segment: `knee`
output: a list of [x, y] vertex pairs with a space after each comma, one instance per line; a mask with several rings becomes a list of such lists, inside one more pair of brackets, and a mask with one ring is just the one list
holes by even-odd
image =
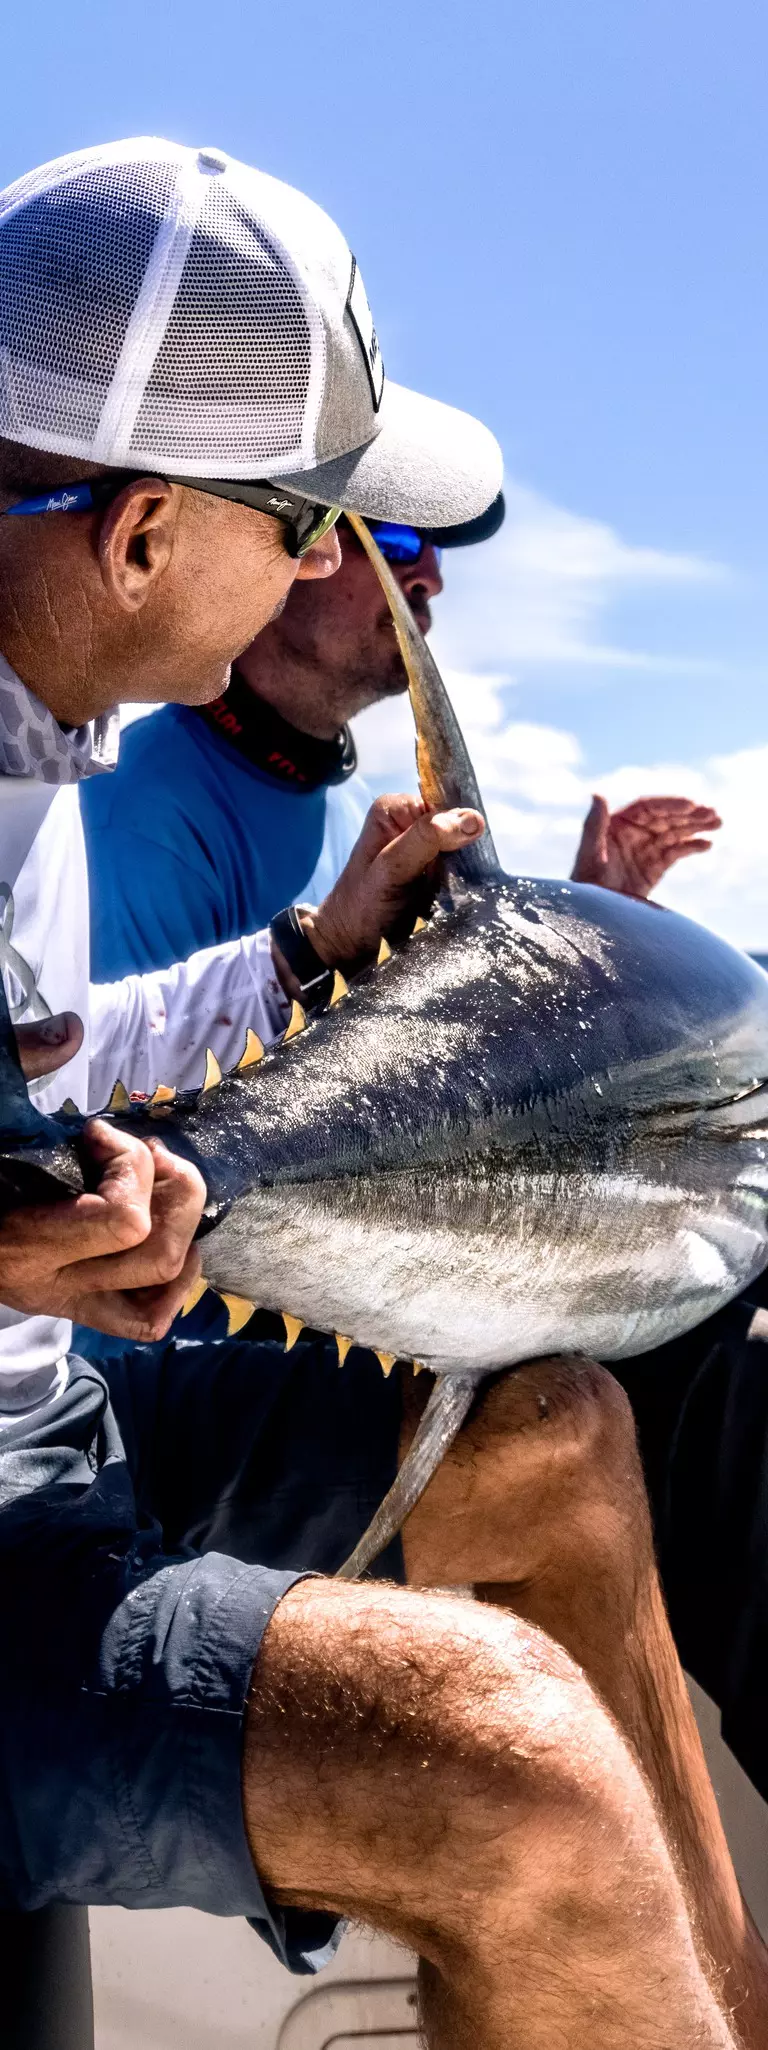
[[637, 1456], [635, 1431], [631, 1408], [625, 1393], [608, 1370], [589, 1358], [553, 1357], [524, 1364], [496, 1378], [480, 1396], [472, 1421], [479, 1447], [495, 1446], [509, 1458], [538, 1450], [566, 1476], [615, 1469], [623, 1471]]
[[[460, 1935], [462, 1919], [492, 1895], [515, 1903], [515, 1913], [527, 1912], [526, 1901], [577, 1896], [588, 1862], [631, 1837], [631, 1807], [651, 1808], [641, 1780], [617, 1731], [577, 1666], [552, 1639], [520, 1619], [457, 1597], [309, 1580], [290, 1592], [270, 1624], [255, 1671], [246, 1736], [245, 1804], [262, 1851], [271, 1834], [265, 1819], [281, 1786], [286, 1804], [279, 1831], [282, 1847], [300, 1845], [304, 1873], [327, 1870], [328, 1845], [344, 1846], [349, 1869], [363, 1884], [357, 1908], [363, 1912], [373, 1863], [397, 1874], [397, 1896], [404, 1916]], [[273, 1885], [285, 1884], [286, 1865], [264, 1868]]]
[[650, 1522], [631, 1409], [624, 1392], [608, 1371], [589, 1359], [552, 1358], [523, 1365], [495, 1379], [481, 1395], [471, 1417], [405, 1527], [403, 1537], [408, 1578], [421, 1582], [523, 1583], [538, 1580], [556, 1559], [561, 1577], [577, 1559], [584, 1569], [612, 1559], [617, 1565], [632, 1553], [650, 1558]]
[[[482, 1915], [493, 1902], [520, 1943], [567, 1926], [572, 1919], [611, 1918], [617, 1890], [636, 1900], [646, 1887], [649, 1913], [674, 1900], [674, 1873], [643, 1777], [621, 1734], [574, 1660], [549, 1636], [515, 1616], [496, 1614], [491, 1629], [482, 1626], [474, 1609], [472, 1654], [461, 1659], [459, 1673], [413, 1762], [411, 1799], [422, 1845], [430, 1828], [437, 1853], [418, 1866], [437, 1918], [448, 1916], [450, 1935], [459, 1936], [466, 1911], [474, 1902]], [[448, 1886], [454, 1889], [455, 1911], [448, 1904]]]

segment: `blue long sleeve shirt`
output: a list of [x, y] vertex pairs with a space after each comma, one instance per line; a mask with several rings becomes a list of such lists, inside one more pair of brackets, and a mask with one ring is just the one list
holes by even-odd
[[165, 967], [199, 949], [264, 927], [279, 909], [292, 902], [320, 902], [344, 867], [371, 800], [361, 777], [308, 791], [271, 779], [239, 753], [192, 710], [170, 704], [132, 724], [123, 735], [118, 765], [111, 775], [95, 778], [82, 785], [82, 806], [91, 888], [92, 980], [111, 981], [128, 973]]

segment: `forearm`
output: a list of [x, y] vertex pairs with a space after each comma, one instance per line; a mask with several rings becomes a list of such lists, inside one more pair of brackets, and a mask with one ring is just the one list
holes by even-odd
[[93, 1110], [105, 1106], [118, 1079], [131, 1092], [151, 1095], [160, 1084], [181, 1089], [200, 1087], [204, 1078], [207, 1048], [213, 1052], [223, 1071], [234, 1067], [243, 1054], [249, 1028], [267, 1045], [280, 1036], [288, 1021], [290, 1007], [275, 971], [266, 932], [203, 950], [169, 968], [124, 978], [118, 982], [91, 986], [89, 1104]]

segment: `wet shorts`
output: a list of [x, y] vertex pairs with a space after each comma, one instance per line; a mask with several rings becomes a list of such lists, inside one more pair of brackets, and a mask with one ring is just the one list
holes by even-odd
[[768, 1800], [768, 1279], [765, 1275], [738, 1300], [685, 1338], [614, 1370], [632, 1400], [654, 1519], [661, 1573], [673, 1631], [683, 1664], [720, 1708], [724, 1738], [761, 1794]]
[[[240, 1794], [241, 1730], [253, 1663], [275, 1605], [303, 1571], [334, 1571], [360, 1536], [395, 1474], [401, 1399], [396, 1375], [384, 1382], [377, 1363], [358, 1351], [339, 1372], [334, 1347], [300, 1341], [289, 1356], [277, 1344], [237, 1340], [139, 1349], [102, 1367], [74, 1358], [68, 1388], [36, 1423], [23, 1419], [0, 1433], [0, 1905], [33, 1909], [54, 1900], [147, 1907], [183, 1904], [250, 1919], [284, 1962], [297, 1971], [318, 1969], [335, 1945], [337, 1927], [327, 1914], [279, 1909], [265, 1898], [246, 1843]], [[380, 1572], [402, 1576], [398, 1545], [380, 1561]]]

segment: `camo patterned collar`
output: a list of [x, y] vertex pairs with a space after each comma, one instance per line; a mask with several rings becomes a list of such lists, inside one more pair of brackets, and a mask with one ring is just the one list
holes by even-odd
[[22, 682], [0, 654], [0, 775], [34, 779], [49, 785], [73, 784], [83, 777], [112, 769], [116, 763], [119, 743], [119, 713], [116, 707], [78, 728], [63, 728], [50, 711]]

